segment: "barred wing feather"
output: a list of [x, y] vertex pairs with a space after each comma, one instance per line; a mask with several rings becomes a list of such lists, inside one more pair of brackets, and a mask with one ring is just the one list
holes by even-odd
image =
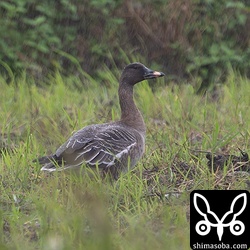
[[135, 136], [127, 130], [119, 128], [111, 128], [98, 132], [93, 136], [93, 131], [91, 131], [92, 135], [92, 138], [88, 137], [89, 133], [84, 131], [80, 131], [75, 134], [63, 145], [57, 150], [56, 155], [59, 158], [63, 159], [64, 167], [71, 166], [77, 166], [85, 163], [88, 165], [93, 166], [97, 165], [101, 168], [106, 168], [110, 167], [120, 160], [129, 157], [130, 152], [135, 148], [137, 144], [137, 140]]

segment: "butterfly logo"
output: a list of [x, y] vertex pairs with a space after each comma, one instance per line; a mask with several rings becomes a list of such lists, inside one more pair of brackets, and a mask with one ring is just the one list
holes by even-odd
[[[208, 235], [212, 227], [218, 228], [217, 229], [217, 234], [220, 242], [222, 240], [223, 232], [224, 234], [224, 229], [225, 227], [229, 227], [230, 231], [233, 235], [238, 236], [244, 233], [245, 229], [245, 226], [242, 221], [238, 220], [237, 219], [237, 215], [238, 216], [245, 210], [247, 203], [247, 197], [246, 193], [243, 193], [236, 196], [233, 200], [230, 207], [230, 210], [225, 213], [220, 220], [217, 215], [212, 211], [210, 210], [210, 206], [206, 198], [202, 195], [198, 193], [195, 193], [193, 199], [193, 203], [196, 210], [204, 219], [196, 223], [195, 229], [198, 234], [202, 236]], [[236, 209], [235, 204], [239, 203], [240, 199], [243, 199], [243, 204], [239, 211], [234, 211], [238, 209]], [[205, 204], [205, 207], [206, 211], [201, 211], [205, 209], [199, 208], [198, 203], [198, 199]], [[231, 221], [227, 223], [225, 223], [226, 218], [227, 219], [231, 217], [232, 217]], [[213, 222], [210, 222], [212, 218]]]

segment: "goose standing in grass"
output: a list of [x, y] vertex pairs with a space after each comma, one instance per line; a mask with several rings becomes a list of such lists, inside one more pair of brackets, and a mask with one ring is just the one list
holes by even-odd
[[109, 173], [114, 179], [118, 178], [120, 172], [133, 168], [144, 153], [146, 128], [142, 115], [134, 103], [133, 94], [133, 86], [137, 83], [147, 79], [151, 79], [164, 76], [164, 73], [149, 69], [140, 63], [131, 63], [125, 67], [121, 75], [118, 92], [121, 111], [121, 118], [119, 121], [102, 124], [90, 125], [81, 129], [75, 133], [62, 145], [56, 150], [55, 154], [39, 158], [38, 161], [42, 166], [41, 170], [50, 172], [58, 170], [62, 170], [79, 167], [83, 164], [90, 167], [97, 167], [105, 173]]

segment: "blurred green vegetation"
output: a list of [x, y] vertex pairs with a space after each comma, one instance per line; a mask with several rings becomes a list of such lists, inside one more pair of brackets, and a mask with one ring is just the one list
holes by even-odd
[[102, 70], [104, 65], [110, 69], [118, 67], [122, 68], [129, 61], [136, 59], [149, 65], [158, 64], [164, 72], [168, 73], [168, 77], [177, 81], [199, 79], [201, 91], [212, 83], [224, 82], [228, 71], [232, 68], [244, 75], [250, 76], [250, 2], [246, 0], [155, 0], [151, 1], [111, 0], [58, 0], [54, 1], [16, 0], [1, 0], [0, 5], [0, 69], [2, 74], [17, 74], [25, 69], [39, 79], [45, 76], [56, 68], [68, 75], [77, 73], [80, 65], [86, 73], [95, 75]]

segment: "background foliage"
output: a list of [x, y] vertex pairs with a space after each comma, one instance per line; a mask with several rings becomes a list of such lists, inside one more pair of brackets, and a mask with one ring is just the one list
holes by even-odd
[[177, 81], [184, 78], [188, 79], [199, 76], [203, 87], [215, 82], [224, 81], [226, 73], [232, 67], [249, 76], [250, 56], [250, 6], [248, 0], [167, 0], [141, 1], [87, 0], [80, 1], [74, 0], [39, 1], [29, 0], [1, 0], [0, 5], [0, 63], [2, 72], [11, 71], [17, 73], [26, 69], [39, 78], [55, 68], [62, 69], [65, 74], [76, 73], [79, 62], [84, 71], [94, 74], [100, 70], [104, 64], [109, 68], [125, 66], [124, 57], [130, 61], [135, 58], [149, 64], [160, 64], [163, 69], [169, 76]]

